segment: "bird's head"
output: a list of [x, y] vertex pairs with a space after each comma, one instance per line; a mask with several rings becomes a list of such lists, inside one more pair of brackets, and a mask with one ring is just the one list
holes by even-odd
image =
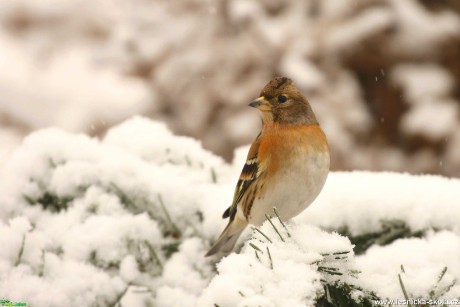
[[257, 108], [261, 113], [263, 124], [275, 123], [284, 124], [317, 124], [316, 118], [305, 96], [297, 89], [289, 78], [283, 77], [276, 77], [267, 84], [262, 90], [260, 94], [260, 97], [250, 103], [249, 106]]

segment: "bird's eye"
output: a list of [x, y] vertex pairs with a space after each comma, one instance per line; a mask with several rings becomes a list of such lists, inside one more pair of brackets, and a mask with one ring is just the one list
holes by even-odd
[[278, 101], [281, 103], [283, 103], [287, 101], [287, 97], [284, 95], [279, 95], [278, 97]]

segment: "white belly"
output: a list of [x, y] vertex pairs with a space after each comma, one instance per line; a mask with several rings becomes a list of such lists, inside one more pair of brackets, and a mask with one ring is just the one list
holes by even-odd
[[319, 194], [323, 187], [329, 171], [329, 166], [330, 162], [329, 153], [327, 152], [310, 152], [306, 155], [300, 155], [295, 164], [286, 166], [278, 172], [273, 184], [269, 185], [273, 188], [266, 191], [263, 197], [254, 200], [251, 212], [249, 216], [249, 223], [256, 225], [261, 225], [266, 219], [265, 214], [273, 215], [273, 207], [276, 207], [281, 219], [286, 220], [290, 219], [296, 216], [309, 206]]

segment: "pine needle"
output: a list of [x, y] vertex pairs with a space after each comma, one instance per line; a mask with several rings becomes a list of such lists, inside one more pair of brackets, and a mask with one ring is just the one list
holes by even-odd
[[333, 303], [331, 297], [330, 292], [328, 286], [329, 285], [325, 285], [326, 293], [326, 297], [328, 302], [332, 304]]
[[250, 246], [257, 251], [261, 252], [262, 253], [263, 253], [261, 249], [254, 244], [253, 243], [249, 243]]
[[257, 250], [255, 250], [255, 253], [256, 257], [261, 264], [261, 260], [258, 254]]
[[129, 282], [126, 287], [123, 291], [119, 293], [117, 297], [116, 297], [114, 302], [110, 304], [107, 305], [111, 307], [119, 306], [122, 304], [120, 303], [123, 297], [124, 297], [128, 290], [130, 286]]
[[24, 234], [23, 236], [21, 245], [18, 255], [15, 265], [16, 266], [17, 266], [21, 263], [22, 257], [24, 251], [25, 241], [26, 235]]
[[273, 270], [273, 263], [270, 251], [269, 250], [268, 246], [266, 247], [268, 255], [270, 262], [271, 269]]
[[217, 175], [215, 170], [212, 166], [211, 168], [211, 175], [212, 181], [213, 183], [217, 183]]
[[189, 159], [188, 155], [186, 155], [184, 156], [187, 166], [190, 166], [188, 167], [192, 166], [192, 164], [190, 158]]
[[266, 218], [275, 230], [276, 232], [279, 236], [282, 242], [285, 242], [284, 238], [283, 238], [278, 230], [271, 220], [271, 216], [270, 216], [267, 214], [265, 214]]
[[181, 232], [179, 228], [177, 226], [172, 220], [164, 204], [161, 194], [158, 194], [158, 198], [163, 211], [167, 220], [171, 226], [173, 230], [173, 237], [178, 238], [181, 236]]
[[281, 224], [285, 229], [288, 235], [288, 237], [291, 237], [291, 235], [288, 229], [281, 219], [277, 211], [276, 207], [273, 207], [273, 210], [274, 212]]
[[340, 276], [344, 274], [340, 272], [339, 271], [337, 268], [329, 267], [324, 267], [320, 266], [319, 268], [318, 266], [318, 271], [326, 273], [332, 275], [336, 275]]
[[261, 230], [256, 227], [253, 227], [253, 231], [254, 230], [258, 232], [264, 236], [270, 243], [273, 243], [268, 236], [261, 231]]
[[340, 270], [338, 268], [330, 267], [319, 266], [318, 269], [319, 270], [325, 270], [336, 271]]
[[447, 270], [447, 266], [445, 267], [444, 268], [438, 277], [438, 278], [437, 282], [439, 283], [441, 281], [445, 274]]
[[39, 277], [43, 277], [45, 268], [45, 250], [42, 250], [41, 261], [41, 265], [39, 266], [38, 275]]
[[450, 291], [451, 288], [455, 286], [457, 281], [454, 279], [451, 284], [448, 285], [439, 295], [440, 297], [445, 295], [446, 293]]
[[[401, 277], [401, 274], [398, 274], [398, 276], [401, 288], [403, 293], [406, 300], [407, 301], [409, 300], [409, 296], [408, 295], [405, 287]], [[409, 304], [410, 307], [413, 307], [411, 306], [413, 305]], [[402, 265], [401, 268], [403, 269]]]
[[145, 243], [149, 250], [150, 254], [156, 262], [160, 268], [161, 271], [163, 271], [163, 265], [154, 248], [148, 241], [145, 241]]
[[341, 255], [348, 254], [351, 252], [349, 251], [345, 251], [341, 252], [336, 252], [332, 254], [334, 255]]
[[135, 208], [137, 207], [136, 203], [119, 187], [115, 184], [116, 183], [111, 182], [110, 185], [115, 191], [115, 192], [118, 196], [121, 202], [128, 207]]
[[434, 297], [436, 293], [440, 282], [443, 278], [447, 270], [447, 267], [444, 267], [437, 279], [437, 283], [433, 286], [429, 292], [431, 298], [435, 298]]

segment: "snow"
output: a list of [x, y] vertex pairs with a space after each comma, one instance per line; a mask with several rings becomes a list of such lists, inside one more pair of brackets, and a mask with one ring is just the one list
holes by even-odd
[[9, 129], [0, 129], [0, 144], [2, 144], [1, 148], [0, 149], [0, 168], [4, 162], [5, 161], [6, 161], [10, 154], [20, 145], [21, 141], [21, 137], [18, 133], [13, 130]]
[[431, 140], [436, 141], [442, 140], [452, 135], [456, 128], [459, 115], [459, 105], [452, 101], [444, 101], [436, 103], [426, 103], [415, 108], [410, 112], [404, 115], [402, 120], [401, 127], [405, 133], [413, 135], [421, 135]]
[[406, 96], [408, 102], [412, 105], [422, 104], [437, 99], [447, 97], [454, 86], [454, 82], [452, 76], [438, 65], [430, 64], [421, 65], [407, 64], [396, 67], [391, 73], [392, 80], [403, 88], [404, 95]]
[[384, 29], [389, 27], [393, 22], [393, 17], [390, 11], [386, 9], [370, 9], [361, 14], [356, 18], [346, 23], [341, 25], [341, 27], [337, 27], [326, 36], [325, 41], [328, 50], [335, 52], [339, 52], [345, 49], [353, 47], [364, 39], [382, 31]]
[[394, 83], [402, 87], [404, 95], [411, 107], [409, 111], [403, 115], [400, 128], [406, 135], [422, 136], [435, 142], [450, 137], [458, 131], [456, 128], [458, 123], [459, 112], [459, 108], [458, 104], [454, 99], [448, 98], [454, 87], [454, 82], [452, 76], [440, 67], [432, 64], [428, 64], [421, 66], [417, 66], [408, 64], [400, 66], [392, 71], [391, 77]]
[[[0, 109], [33, 128], [39, 128], [51, 126], [58, 126], [71, 131], [82, 131], [98, 120], [102, 120], [111, 122], [119, 120], [129, 113], [133, 115], [146, 109], [151, 99], [150, 95], [144, 85], [135, 79], [123, 78], [113, 69], [91, 61], [88, 51], [83, 48], [66, 49], [47, 61], [42, 62], [28, 54], [27, 49], [13, 41], [5, 35], [0, 32], [0, 52], [3, 56], [0, 60], [0, 89], [2, 93], [0, 100]], [[71, 75], [71, 82], [61, 82]]]
[[[458, 260], [460, 256], [460, 238], [457, 233], [446, 231], [428, 234], [427, 238], [419, 239], [401, 239], [388, 246], [375, 246], [368, 250], [367, 254], [356, 259], [357, 265], [362, 271], [362, 278], [366, 280], [367, 286], [378, 293], [383, 297], [395, 298], [402, 298], [401, 289], [398, 282], [394, 282], [400, 273], [410, 297], [417, 297], [428, 298], [429, 291], [436, 285], [436, 281], [444, 268], [448, 268], [438, 287], [435, 298], [442, 298], [451, 299], [457, 297], [460, 292], [460, 285], [455, 285], [448, 294], [438, 296], [441, 291], [455, 280], [460, 279], [460, 265]], [[401, 273], [401, 265], [403, 265], [405, 273]]]
[[418, 54], [430, 53], [435, 50], [434, 46], [443, 46], [437, 43], [456, 37], [460, 34], [460, 20], [458, 14], [451, 12], [442, 12], [434, 14], [426, 10], [415, 0], [400, 1], [396, 0], [390, 0], [391, 5], [396, 15], [400, 29], [400, 33], [395, 40], [393, 48], [403, 49]]
[[[197, 306], [212, 306], [216, 304], [220, 306], [256, 306], [262, 302], [270, 302], [270, 306], [308, 306], [313, 304], [317, 293], [323, 291], [320, 282], [321, 275], [314, 267], [313, 262], [322, 260], [321, 253], [341, 252], [351, 250], [351, 245], [348, 240], [335, 234], [328, 234], [318, 229], [305, 225], [299, 225], [290, 229], [293, 239], [289, 239], [281, 224], [276, 222], [277, 228], [287, 240], [286, 244], [279, 238], [271, 224], [267, 222], [261, 227], [261, 231], [271, 239], [272, 243], [268, 242], [260, 233], [246, 243], [240, 255], [232, 255], [222, 260], [217, 267], [218, 275], [214, 277], [198, 301]], [[255, 249], [248, 244], [253, 244], [261, 250], [258, 254], [260, 260], [255, 256]]]
[[[230, 159], [233, 148], [249, 142], [259, 121], [246, 106], [274, 74], [290, 76], [307, 95], [335, 150], [333, 154], [334, 167], [342, 169], [384, 169], [388, 167], [385, 152], [400, 150], [392, 158], [391, 169], [400, 170], [439, 172], [450, 175], [458, 174], [460, 167], [448, 146], [431, 155], [424, 155], [430, 163], [415, 163], [418, 153], [406, 152], [399, 143], [394, 141], [392, 125], [399, 125], [404, 138], [417, 141], [421, 135], [427, 140], [424, 149], [435, 151], [440, 138], [459, 133], [445, 123], [433, 136], [421, 128], [421, 133], [413, 133], [419, 126], [419, 111], [411, 99], [407, 108], [396, 108], [396, 116], [380, 124], [380, 118], [386, 109], [384, 99], [394, 99], [393, 95], [372, 98], [387, 81], [378, 71], [406, 70], [407, 66], [414, 68], [411, 79], [424, 84], [411, 89], [409, 95], [404, 81], [395, 83], [403, 86], [404, 100], [410, 96], [425, 97], [426, 89], [453, 87], [458, 78], [454, 72], [456, 53], [454, 43], [460, 36], [460, 19], [453, 6], [436, 2], [442, 10], [430, 9], [435, 3], [424, 1], [373, 0], [283, 1], [230, 1], [222, 3], [199, 0], [187, 1], [101, 0], [93, 1], [90, 10], [83, 0], [48, 1], [30, 0], [2, 0], [0, 5], [0, 139], [5, 146], [3, 129], [12, 130], [19, 139], [36, 129], [54, 126], [73, 132], [84, 132], [100, 137], [111, 127], [138, 113], [167, 122], [173, 131], [200, 138], [206, 147]], [[432, 99], [433, 103], [459, 104], [454, 90]], [[425, 66], [437, 66], [438, 73], [426, 77]], [[370, 142], [376, 130], [385, 132], [381, 141]], [[16, 145], [0, 148], [0, 161]], [[437, 168], [441, 155], [447, 167]], [[248, 122], [248, 129], [238, 129], [243, 120]], [[396, 88], [388, 87], [389, 94], [397, 93]], [[373, 48], [379, 55], [374, 57]]]
[[[346, 283], [374, 293], [381, 298], [403, 298], [398, 279], [399, 273], [412, 297], [428, 298], [431, 287], [436, 286], [440, 297], [453, 298], [460, 296], [460, 287], [456, 285], [442, 293], [459, 276], [460, 237], [459, 218], [460, 180], [434, 176], [417, 176], [399, 173], [331, 172], [324, 189], [316, 201], [303, 213], [283, 226], [276, 217], [259, 228], [270, 240], [251, 227], [246, 230], [237, 247], [238, 252], [221, 259], [205, 258], [204, 253], [226, 224], [220, 216], [231, 200], [235, 183], [244, 162], [248, 147], [238, 149], [231, 165], [202, 148], [199, 142], [191, 138], [173, 135], [164, 124], [136, 117], [110, 130], [102, 140], [48, 128], [31, 134], [5, 162], [0, 172], [0, 245], [0, 292], [5, 298], [38, 306], [87, 306], [92, 304], [107, 305], [120, 301], [123, 306], [259, 306], [313, 306], [318, 297], [325, 295], [324, 284]], [[399, 239], [384, 246], [373, 245], [362, 254], [355, 255], [350, 239], [335, 232], [345, 228], [354, 236], [381, 231], [383, 220], [401, 220], [412, 233], [422, 231], [422, 236]], [[449, 268], [438, 285], [438, 277], [444, 267]], [[328, 274], [324, 268], [341, 272], [341, 276]], [[351, 296], [358, 298], [364, 293], [356, 290]], [[401, 274], [401, 264], [406, 272]]]
[[381, 220], [398, 219], [405, 221], [412, 231], [417, 231], [423, 229], [445, 229], [460, 230], [458, 220], [460, 213], [460, 207], [457, 200], [460, 199], [460, 180], [430, 175], [415, 176], [407, 174], [396, 173], [346, 172], [334, 172], [328, 179], [325, 187], [314, 203], [305, 211], [295, 219], [300, 223], [306, 223], [328, 228], [336, 229], [342, 227], [348, 227], [352, 234], [356, 235], [379, 230]]
[[[275, 73], [290, 76], [308, 97], [330, 141], [334, 164], [344, 168], [403, 170], [417, 173], [424, 169], [458, 175], [460, 168], [460, 133], [459, 106], [455, 74], [450, 70], [450, 43], [460, 37], [460, 17], [449, 8], [435, 12], [417, 0], [321, 1], [226, 1], [216, 4], [211, 1], [94, 1], [89, 9], [86, 1], [0, 0], [0, 255], [0, 299], [26, 302], [32, 306], [114, 306], [119, 298], [122, 306], [311, 306], [324, 292], [324, 285], [340, 281], [374, 292], [380, 297], [402, 298], [399, 273], [412, 297], [427, 298], [434, 286], [437, 297], [460, 298], [459, 284], [442, 293], [459, 277], [460, 233], [460, 180], [436, 176], [362, 172], [332, 172], [322, 193], [311, 207], [286, 225], [291, 235], [274, 219], [286, 242], [282, 241], [268, 222], [260, 228], [272, 242], [250, 227], [244, 232], [236, 252], [221, 260], [202, 257], [227, 222], [219, 217], [231, 202], [234, 188], [249, 147], [237, 148], [232, 164], [208, 151], [194, 138], [174, 135], [165, 124], [138, 117], [123, 121], [135, 114], [144, 114], [166, 121], [174, 130], [201, 137], [207, 147], [222, 151], [249, 142], [257, 135], [260, 122], [245, 106]], [[368, 142], [377, 128], [373, 112], [380, 110], [368, 99], [363, 77], [348, 67], [368, 44], [382, 51], [385, 74], [407, 102], [396, 125], [404, 138], [436, 144], [413, 153]], [[363, 236], [382, 231], [386, 221], [400, 221], [412, 234], [383, 246], [373, 244], [365, 253], [354, 255], [350, 239], [335, 232], [345, 229], [352, 236]], [[323, 265], [346, 273], [340, 278], [320, 270]], [[350, 251], [342, 261], [323, 254]], [[385, 76], [379, 66], [382, 75], [368, 77], [376, 84]], [[448, 268], [442, 280], [435, 286], [442, 268]], [[101, 135], [108, 129], [104, 137], [93, 138], [78, 132]], [[257, 259], [253, 245], [261, 249]], [[391, 120], [381, 118], [383, 126]]]

